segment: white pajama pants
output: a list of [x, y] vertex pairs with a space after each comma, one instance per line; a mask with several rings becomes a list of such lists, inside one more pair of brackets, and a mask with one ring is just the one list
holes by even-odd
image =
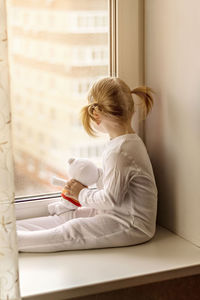
[[137, 228], [130, 228], [122, 224], [115, 220], [107, 214], [100, 214], [95, 209], [87, 208], [79, 208], [77, 209], [66, 212], [58, 216], [57, 215], [20, 220], [17, 221], [17, 227], [18, 247], [20, 252], [52, 252], [68, 250], [88, 249], [97, 248], [116, 247], [133, 245], [143, 243], [151, 238]]

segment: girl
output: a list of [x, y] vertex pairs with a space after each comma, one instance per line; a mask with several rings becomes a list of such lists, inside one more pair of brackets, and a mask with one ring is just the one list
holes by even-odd
[[50, 216], [17, 221], [18, 244], [20, 251], [29, 252], [45, 252], [78, 249], [84, 249], [114, 247], [134, 245], [148, 241], [154, 236], [156, 224], [157, 202], [157, 189], [150, 160], [143, 142], [131, 127], [131, 122], [134, 111], [134, 102], [131, 94], [139, 95], [143, 103], [147, 115], [153, 104], [152, 92], [150, 88], [142, 86], [131, 90], [121, 78], [109, 77], [96, 81], [91, 88], [88, 95], [88, 105], [84, 107], [81, 112], [83, 126], [89, 135], [95, 136], [97, 131], [109, 134], [110, 140], [107, 144], [103, 154], [103, 164], [102, 175], [98, 182], [96, 189], [89, 189], [73, 179], [67, 182], [66, 186], [70, 191], [71, 195], [79, 201], [82, 207], [75, 210], [67, 211]]

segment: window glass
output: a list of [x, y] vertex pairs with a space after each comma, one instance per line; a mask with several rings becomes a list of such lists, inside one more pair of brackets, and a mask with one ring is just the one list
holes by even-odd
[[108, 137], [92, 138], [87, 135], [82, 127], [79, 116], [80, 108], [87, 103], [86, 94], [92, 81], [101, 76], [108, 76], [109, 64], [109, 52], [108, 33], [109, 29], [108, 10], [108, 0], [80, 0], [74, 1], [70, 0], [40, 1], [11, 0], [7, 2], [10, 71], [11, 83], [11, 96], [13, 127], [13, 143], [15, 175], [16, 196], [40, 194], [59, 190], [59, 187], [54, 187], [51, 183], [52, 176], [67, 178], [66, 165], [69, 157], [88, 157], [100, 166], [103, 146]]

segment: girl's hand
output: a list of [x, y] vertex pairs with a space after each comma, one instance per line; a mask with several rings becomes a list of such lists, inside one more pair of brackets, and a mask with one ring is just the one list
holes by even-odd
[[77, 199], [78, 201], [78, 197], [81, 190], [87, 187], [87, 186], [82, 185], [82, 184], [74, 179], [72, 179], [68, 181], [65, 187], [66, 189], [70, 191], [70, 195]]

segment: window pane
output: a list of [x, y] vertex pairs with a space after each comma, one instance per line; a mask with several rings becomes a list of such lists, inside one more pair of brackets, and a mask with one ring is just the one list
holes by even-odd
[[66, 165], [68, 157], [88, 157], [100, 167], [101, 161], [101, 155], [106, 137], [90, 138], [83, 130], [79, 117], [80, 108], [87, 103], [86, 94], [92, 81], [99, 77], [108, 75], [109, 54], [108, 37], [109, 26], [108, 15], [108, 0], [58, 0], [52, 1], [42, 0], [38, 1], [32, 0], [9, 0], [8, 5], [8, 29], [11, 84], [11, 97], [13, 121], [13, 143], [15, 167], [16, 196], [37, 194], [55, 191], [61, 189], [50, 184], [52, 176], [66, 177]]

